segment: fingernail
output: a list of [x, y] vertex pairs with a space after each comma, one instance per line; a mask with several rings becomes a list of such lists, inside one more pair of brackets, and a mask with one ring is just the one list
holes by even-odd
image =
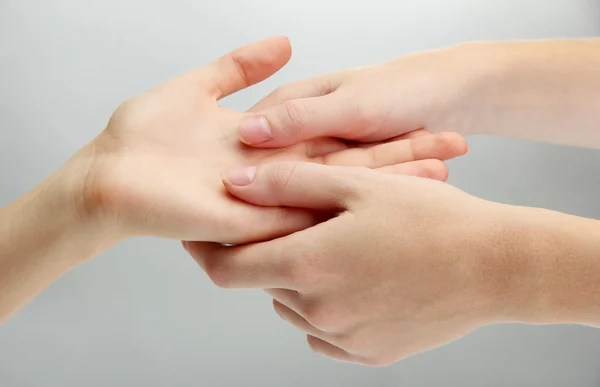
[[256, 167], [241, 167], [239, 168], [235, 168], [230, 170], [226, 172], [224, 176], [224, 180], [228, 183], [238, 186], [244, 186], [249, 184], [253, 181], [256, 171]]
[[253, 145], [262, 143], [272, 139], [272, 133], [268, 122], [265, 117], [259, 116], [249, 116], [241, 120], [239, 127], [240, 136], [242, 141], [246, 144]]
[[184, 249], [188, 252], [189, 252], [189, 246], [188, 241], [182, 241], [182, 245]]

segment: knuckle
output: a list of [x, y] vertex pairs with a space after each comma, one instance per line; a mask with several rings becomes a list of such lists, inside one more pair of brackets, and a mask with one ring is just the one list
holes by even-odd
[[363, 126], [368, 127], [377, 121], [373, 118], [372, 109], [368, 107], [368, 105], [358, 103], [352, 104], [355, 115], [357, 122]]
[[250, 81], [248, 75], [245, 62], [235, 53], [231, 53], [227, 55], [229, 61], [231, 62], [237, 76], [241, 82], [245, 85], [249, 85]]
[[284, 163], [282, 164], [273, 165], [269, 178], [268, 184], [270, 188], [279, 192], [283, 192], [287, 189], [290, 182], [293, 178], [297, 168], [297, 164], [293, 163]]
[[138, 128], [155, 122], [161, 119], [160, 114], [160, 110], [157, 110], [152, 98], [147, 98], [148, 91], [146, 93], [135, 96], [121, 103], [114, 111], [109, 120], [106, 130], [110, 133], [117, 135], [125, 132], [134, 131]]
[[290, 284], [295, 287], [302, 289], [309, 288], [315, 283], [315, 279], [318, 275], [318, 273], [305, 263], [290, 259], [285, 262], [282, 269]]
[[359, 339], [357, 335], [353, 333], [349, 333], [339, 336], [336, 340], [336, 344], [341, 348], [351, 353], [359, 353], [363, 347], [360, 345]]
[[294, 246], [294, 248], [288, 248], [280, 253], [283, 258], [281, 263], [282, 273], [291, 285], [299, 289], [314, 290], [319, 288], [323, 281], [323, 273], [317, 259], [319, 258], [303, 252], [302, 246]]
[[117, 107], [111, 116], [107, 128], [108, 129], [114, 128], [112, 127], [114, 126], [109, 124], [114, 123], [122, 124], [128, 120], [136, 110], [135, 104], [136, 96], [123, 102]]
[[284, 102], [291, 99], [292, 93], [292, 91], [296, 88], [296, 84], [294, 83], [289, 83], [291, 84], [284, 85], [279, 87], [272, 92], [270, 93], [269, 97], [274, 99], [276, 101]]
[[407, 140], [408, 142], [408, 147], [410, 155], [410, 160], [418, 160], [420, 157], [418, 150], [417, 152], [419, 141], [418, 143], [418, 138], [411, 138]]
[[374, 132], [375, 129], [380, 126], [383, 113], [379, 111], [372, 105], [359, 103], [351, 98], [346, 101], [348, 112], [352, 117], [354, 122], [353, 127], [360, 128], [368, 133]]
[[305, 311], [305, 319], [314, 327], [322, 331], [329, 332], [333, 332], [339, 329], [341, 325], [341, 322], [338, 314], [328, 305], [324, 303], [314, 303], [307, 307]]
[[[344, 169], [351, 173], [346, 173], [342, 176], [336, 176], [331, 179], [331, 184], [336, 187], [336, 194], [341, 198], [351, 201], [356, 201], [361, 199], [361, 195], [364, 191], [368, 191], [374, 187], [378, 181], [379, 174], [373, 174], [372, 170], [367, 167], [344, 167]], [[364, 183], [369, 181], [369, 184]]]
[[286, 86], [282, 86], [277, 88], [268, 94], [266, 98], [268, 98], [273, 101], [276, 102], [280, 101], [281, 102], [285, 101], [287, 99], [286, 97], [287, 93], [285, 90]]
[[457, 137], [455, 133], [448, 132], [444, 132], [436, 135], [436, 139], [439, 145], [442, 146], [447, 146], [454, 143], [456, 141]]
[[281, 129], [285, 132], [291, 135], [295, 134], [303, 130], [305, 126], [306, 117], [306, 113], [302, 107], [301, 103], [296, 100], [288, 100], [283, 102], [281, 106], [279, 119], [281, 124]]

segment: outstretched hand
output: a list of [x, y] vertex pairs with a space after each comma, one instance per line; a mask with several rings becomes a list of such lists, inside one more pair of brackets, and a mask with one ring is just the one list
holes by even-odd
[[328, 165], [360, 166], [444, 180], [448, 171], [441, 161], [463, 154], [466, 150], [465, 140], [457, 134], [428, 135], [417, 132], [409, 139], [354, 148], [340, 140], [328, 137], [311, 140], [282, 150], [254, 149], [239, 143], [237, 136], [237, 124], [244, 114], [218, 106], [219, 99], [263, 80], [279, 70], [289, 60], [291, 51], [288, 39], [272, 38], [243, 47], [228, 54], [205, 67], [188, 72], [127, 101], [116, 110], [105, 131], [75, 157], [86, 166], [80, 209], [84, 218], [98, 220], [123, 235], [149, 235], [177, 239], [238, 243], [267, 239], [287, 234], [312, 225], [316, 222], [313, 212], [298, 209], [259, 207], [242, 202], [228, 195], [222, 187], [220, 175], [224, 169], [241, 164], [261, 164], [277, 160], [309, 161]]

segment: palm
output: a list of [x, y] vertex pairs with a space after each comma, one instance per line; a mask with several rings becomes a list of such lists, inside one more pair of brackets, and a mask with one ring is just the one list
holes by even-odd
[[[338, 165], [354, 165], [375, 168], [399, 164], [409, 161], [433, 158], [441, 160], [456, 156], [455, 148], [449, 147], [453, 139], [439, 138], [428, 141], [402, 141], [365, 148], [350, 149], [342, 142], [331, 138], [315, 140], [281, 150], [247, 148], [237, 139], [237, 125], [243, 114], [219, 106], [217, 102], [220, 98], [265, 78], [282, 66], [289, 57], [289, 45], [278, 38], [242, 48], [204, 68], [188, 72], [126, 102], [114, 114], [106, 129], [94, 142], [94, 162], [99, 164], [96, 175], [89, 179], [88, 189], [100, 204], [102, 215], [117, 218], [124, 229], [132, 234], [151, 235], [176, 239], [230, 243], [246, 242], [283, 235], [315, 224], [314, 215], [304, 210], [272, 207], [257, 207], [234, 199], [225, 192], [220, 175], [227, 168], [238, 165], [255, 165], [277, 159], [315, 162]], [[424, 164], [412, 165], [412, 170], [394, 168], [393, 172], [417, 174], [446, 168], [438, 161], [435, 168], [429, 168]], [[245, 70], [239, 73], [239, 66]]]
[[[230, 167], [238, 165], [255, 165], [274, 160], [311, 161], [325, 163], [329, 160], [318, 153], [314, 156], [306, 154], [318, 145], [320, 153], [348, 148], [342, 141], [331, 139], [303, 143], [285, 149], [267, 150], [246, 147], [237, 138], [235, 124], [242, 114], [213, 105], [213, 111], [186, 115], [185, 109], [178, 109], [161, 104], [160, 110], [153, 109], [154, 116], [144, 118], [134, 126], [121, 122], [118, 113], [113, 118], [110, 124], [97, 143], [102, 145], [108, 164], [104, 168], [111, 171], [108, 182], [102, 182], [120, 195], [113, 201], [121, 206], [114, 210], [114, 215], [122, 219], [134, 219], [137, 226], [146, 219], [148, 229], [141, 232], [166, 238], [196, 240], [212, 240], [234, 242], [253, 236], [251, 230], [243, 231], [249, 223], [260, 222], [265, 212], [282, 211], [278, 209], [259, 209], [236, 199], [226, 193], [221, 183], [221, 172]], [[164, 114], [164, 109], [168, 109], [171, 114]], [[348, 157], [338, 152], [347, 161]]]

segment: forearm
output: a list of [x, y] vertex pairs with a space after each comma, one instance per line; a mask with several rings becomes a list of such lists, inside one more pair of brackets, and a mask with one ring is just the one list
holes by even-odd
[[507, 273], [513, 277], [504, 282], [508, 285], [506, 292], [513, 308], [509, 314], [517, 321], [536, 324], [553, 324], [562, 323], [587, 325], [600, 327], [600, 221], [572, 216], [548, 210], [516, 207], [506, 213], [512, 218], [509, 222], [506, 255], [509, 269]]
[[477, 79], [462, 108], [466, 111], [462, 129], [466, 132], [505, 136], [577, 146], [600, 148], [600, 39], [471, 43], [460, 47], [470, 65], [466, 66]]
[[68, 183], [63, 180], [63, 172], [59, 172], [4, 209], [0, 210], [0, 324], [40, 291], [70, 269], [99, 253], [110, 246], [107, 236], [100, 229], [95, 229], [80, 217], [75, 205], [76, 199]]

